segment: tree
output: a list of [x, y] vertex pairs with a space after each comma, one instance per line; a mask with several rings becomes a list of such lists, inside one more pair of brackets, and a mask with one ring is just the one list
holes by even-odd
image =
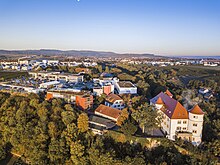
[[102, 65], [98, 65], [97, 70], [98, 68], [99, 73], [102, 73], [103, 72]]
[[120, 126], [126, 121], [124, 120], [127, 120], [129, 116], [128, 110], [129, 109], [125, 108], [121, 111], [121, 114], [118, 119], [117, 121], [117, 125]]
[[88, 117], [87, 114], [83, 113], [81, 114], [80, 114], [77, 120], [77, 125], [80, 132], [84, 132], [88, 131], [89, 125], [88, 121]]
[[0, 160], [2, 160], [6, 158], [6, 154], [5, 150], [3, 146], [0, 146]]
[[85, 152], [85, 148], [81, 143], [80, 141], [74, 141], [76, 142], [72, 142], [70, 146], [70, 149], [71, 159], [73, 163], [73, 164], [80, 165], [78, 164], [84, 165], [82, 164], [87, 164], [86, 157], [84, 156]]
[[58, 136], [58, 128], [57, 123], [53, 122], [49, 122], [48, 125], [48, 129], [50, 130], [48, 130], [50, 137], [55, 138]]
[[63, 123], [67, 126], [67, 125], [72, 123], [76, 118], [76, 116], [73, 112], [69, 111], [65, 111], [61, 113]]
[[108, 73], [110, 72], [109, 67], [107, 65], [105, 68], [105, 72]]
[[65, 142], [65, 139], [64, 138], [61, 138], [57, 139], [52, 139], [50, 145], [49, 143], [49, 148], [48, 150], [50, 162], [53, 164], [64, 164], [66, 160], [68, 157], [68, 152], [69, 152]]
[[100, 150], [96, 149], [93, 147], [89, 149], [89, 158], [90, 164], [97, 165], [107, 165], [116, 164], [116, 161], [114, 161], [114, 157], [109, 152], [105, 153], [101, 153]]
[[159, 128], [160, 127], [161, 119], [160, 115], [157, 112], [153, 107], [147, 104], [145, 104], [140, 106], [139, 106], [136, 111], [135, 110], [132, 114], [132, 117], [135, 119], [142, 129], [143, 133], [146, 132], [145, 128], [146, 129], [148, 130], [146, 131], [152, 131], [152, 129], [157, 128]]
[[135, 134], [137, 130], [137, 126], [136, 126], [131, 122], [129, 120], [122, 125], [120, 130], [126, 135], [130, 136]]

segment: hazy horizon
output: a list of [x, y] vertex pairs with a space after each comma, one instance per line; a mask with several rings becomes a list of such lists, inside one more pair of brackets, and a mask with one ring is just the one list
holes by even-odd
[[37, 1], [23, 0], [18, 1], [14, 0], [0, 0], [0, 17], [1, 21], [0, 32], [0, 49], [7, 50], [51, 49], [64, 50], [84, 50], [114, 52], [119, 53], [152, 54], [164, 56], [220, 56], [220, 1], [216, 0], [193, 0], [195, 1], [187, 0], [182, 1], [170, 0], [105, 0], [67, 0], [63, 1], [59, 0], [39, 0]]

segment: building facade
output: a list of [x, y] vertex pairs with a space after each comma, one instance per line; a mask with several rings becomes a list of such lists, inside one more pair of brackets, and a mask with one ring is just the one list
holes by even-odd
[[121, 110], [126, 107], [125, 106], [123, 99], [119, 96], [115, 94], [112, 93], [108, 95], [105, 100], [105, 105], [107, 106]]
[[198, 145], [201, 143], [202, 137], [203, 121], [204, 113], [198, 105], [195, 105], [192, 109], [186, 110], [179, 102], [172, 98], [172, 94], [170, 92], [166, 91], [167, 92], [162, 92], [150, 100], [150, 104], [155, 106], [162, 118], [162, 121], [161, 126], [162, 130], [168, 139], [173, 140], [177, 138], [181, 138], [185, 140], [191, 141], [194, 145]]
[[76, 83], [83, 82], [83, 75], [73, 74], [66, 73], [54, 72], [29, 72], [29, 76], [30, 74], [33, 78], [38, 79], [47, 79], [51, 81], [56, 81], [58, 80], [61, 81], [59, 80], [63, 81], [61, 80], [68, 82], [66, 81], [70, 82], [74, 82]]
[[77, 95], [76, 98], [76, 106], [82, 110], [90, 110], [88, 109], [92, 108], [93, 104], [93, 96], [90, 94], [86, 93], [82, 95]]

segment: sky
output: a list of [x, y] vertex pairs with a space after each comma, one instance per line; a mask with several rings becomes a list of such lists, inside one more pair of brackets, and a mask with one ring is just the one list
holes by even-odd
[[220, 0], [78, 0], [0, 0], [0, 49], [16, 50], [25, 49], [50, 49], [73, 50], [82, 50], [113, 51], [119, 53], [151, 53], [159, 55], [215, 55], [220, 55]]

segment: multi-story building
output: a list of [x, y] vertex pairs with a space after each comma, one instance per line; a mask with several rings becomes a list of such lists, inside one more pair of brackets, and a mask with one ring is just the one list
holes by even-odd
[[76, 98], [76, 106], [81, 109], [83, 110], [87, 110], [91, 108], [93, 105], [93, 96], [89, 93], [85, 93], [82, 95], [77, 95]]
[[162, 121], [161, 126], [162, 130], [166, 135], [167, 138], [171, 140], [175, 140], [177, 138], [181, 138], [185, 140], [191, 141], [194, 145], [199, 145], [201, 142], [202, 137], [203, 121], [204, 113], [198, 105], [196, 105], [191, 109], [187, 110], [176, 100], [172, 98], [172, 94], [168, 91], [164, 93], [162, 92], [150, 100], [151, 105], [154, 105], [158, 112], [162, 117]]
[[52, 72], [29, 72], [29, 76], [30, 75], [36, 79], [47, 79], [51, 81], [60, 80], [71, 82], [80, 83], [78, 82], [83, 82], [83, 75], [73, 74], [68, 73]]
[[99, 90], [99, 94], [104, 93], [107, 95], [111, 93], [114, 93], [114, 88], [113, 81], [111, 80], [105, 80], [97, 79], [93, 79], [93, 81], [95, 85], [94, 86], [95, 88], [99, 86], [100, 87], [102, 88], [102, 92], [100, 91]]
[[105, 100], [105, 105], [107, 106], [121, 110], [122, 110], [125, 106], [123, 99], [119, 96], [115, 94], [112, 93], [108, 95]]
[[129, 81], [114, 81], [114, 83], [115, 89], [118, 94], [137, 94], [137, 87]]
[[61, 98], [65, 100], [70, 103], [75, 103], [76, 99], [76, 95], [81, 95], [84, 93], [82, 92], [77, 90], [71, 89], [70, 89], [55, 88], [51, 89], [48, 92], [47, 90], [46, 99], [47, 100], [49, 100], [55, 98]]

